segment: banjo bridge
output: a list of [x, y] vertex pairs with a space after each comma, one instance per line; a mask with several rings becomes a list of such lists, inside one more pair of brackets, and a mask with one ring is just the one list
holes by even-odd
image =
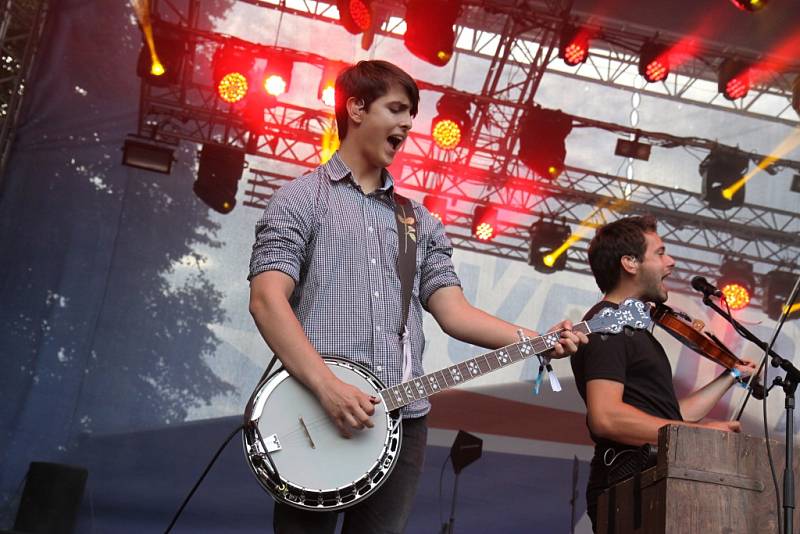
[[316, 449], [315, 444], [304, 421], [302, 417], [299, 417], [299, 421], [310, 444], [312, 449]]

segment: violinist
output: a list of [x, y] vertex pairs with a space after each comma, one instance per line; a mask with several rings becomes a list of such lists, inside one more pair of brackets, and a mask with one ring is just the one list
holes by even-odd
[[[701, 422], [734, 382], [733, 374], [727, 371], [684, 399], [678, 400], [675, 393], [670, 363], [663, 348], [649, 330], [639, 330], [616, 336], [593, 334], [570, 360], [579, 393], [587, 406], [587, 424], [595, 446], [587, 491], [587, 510], [596, 531], [597, 501], [602, 491], [616, 483], [614, 469], [630, 458], [635, 458], [641, 445], [657, 443], [658, 428], [668, 424], [684, 424], [737, 432], [741, 429], [739, 422], [717, 421]], [[651, 303], [663, 303], [668, 298], [664, 280], [674, 270], [675, 262], [666, 252], [664, 244], [656, 231], [656, 220], [650, 216], [632, 216], [608, 224], [598, 229], [590, 244], [588, 254], [591, 270], [604, 298], [586, 313], [586, 318], [592, 317], [605, 307], [614, 307], [627, 298], [633, 297]], [[735, 367], [742, 376], [749, 376], [756, 366], [748, 360], [739, 360]]]

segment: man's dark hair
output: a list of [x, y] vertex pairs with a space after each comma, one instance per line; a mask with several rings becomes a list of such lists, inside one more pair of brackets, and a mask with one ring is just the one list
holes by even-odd
[[651, 215], [626, 217], [600, 227], [591, 241], [588, 250], [589, 263], [599, 289], [604, 293], [608, 293], [616, 287], [620, 280], [621, 272], [621, 258], [625, 256], [632, 256], [643, 262], [646, 246], [645, 233], [656, 232], [657, 220]]
[[377, 99], [387, 94], [392, 86], [396, 84], [405, 90], [411, 105], [410, 114], [415, 117], [418, 111], [419, 90], [414, 80], [404, 71], [398, 67], [388, 62], [379, 60], [361, 61], [343, 70], [337, 77], [335, 84], [335, 113], [339, 138], [343, 140], [347, 136], [348, 123], [347, 100], [352, 97], [362, 101], [367, 112], [372, 103]]

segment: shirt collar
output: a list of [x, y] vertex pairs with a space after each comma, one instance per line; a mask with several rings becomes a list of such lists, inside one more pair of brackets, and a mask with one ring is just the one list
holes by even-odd
[[[340, 181], [346, 178], [350, 178], [355, 183], [352, 177], [352, 172], [342, 159], [337, 151], [325, 165], [326, 170], [329, 177], [332, 181]], [[390, 172], [385, 167], [382, 171], [383, 185], [376, 190], [392, 196], [394, 189], [394, 180]]]

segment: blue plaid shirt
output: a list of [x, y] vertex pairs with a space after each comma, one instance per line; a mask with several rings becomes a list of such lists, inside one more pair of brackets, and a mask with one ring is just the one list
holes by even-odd
[[[292, 277], [296, 284], [290, 303], [308, 338], [320, 354], [341, 356], [364, 365], [389, 387], [402, 382], [401, 309], [401, 289], [397, 271], [398, 239], [393, 197], [393, 178], [384, 170], [384, 186], [366, 196], [337, 152], [327, 163], [287, 184], [274, 194], [256, 225], [256, 238], [251, 257], [249, 279], [264, 271], [278, 270]], [[430, 296], [441, 287], [461, 286], [451, 261], [452, 247], [441, 224], [420, 204], [412, 201], [417, 227], [416, 271], [409, 313], [412, 355], [412, 377], [423, 376], [422, 356], [425, 346], [422, 312]], [[430, 410], [429, 400], [419, 400], [403, 408], [403, 417], [420, 417]]]

